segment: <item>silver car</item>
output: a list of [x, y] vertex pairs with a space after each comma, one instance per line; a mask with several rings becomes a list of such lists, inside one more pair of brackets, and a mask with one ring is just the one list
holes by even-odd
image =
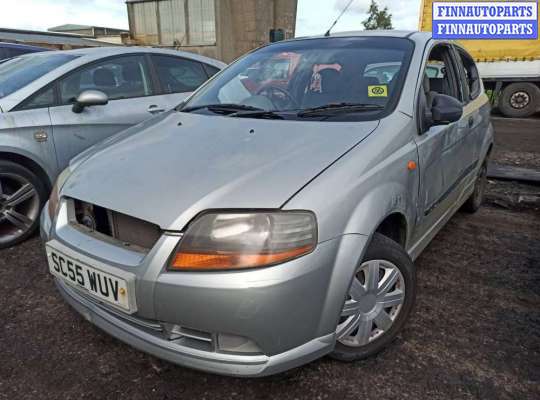
[[[59, 178], [42, 216], [42, 229], [50, 270], [64, 299], [95, 325], [132, 346], [177, 364], [225, 375], [260, 376], [287, 370], [328, 354], [342, 361], [359, 360], [377, 353], [397, 336], [411, 313], [417, 288], [413, 261], [459, 208], [475, 212], [481, 205], [486, 179], [486, 165], [493, 141], [489, 104], [472, 58], [455, 43], [434, 40], [426, 33], [389, 31], [350, 33], [280, 42], [254, 51], [220, 72], [182, 105], [76, 157]], [[398, 63], [400, 67], [386, 70], [383, 83], [371, 74], [373, 64]], [[444, 63], [446, 73], [440, 78], [428, 78], [425, 66]], [[290, 63], [277, 78], [265, 70], [278, 60]]]
[[37, 228], [39, 213], [59, 172], [67, 166], [70, 159], [92, 145], [118, 132], [175, 106], [211, 76], [224, 67], [224, 63], [189, 53], [167, 50], [116, 47], [37, 53], [18, 57], [0, 64], [0, 248], [8, 247], [25, 239]]

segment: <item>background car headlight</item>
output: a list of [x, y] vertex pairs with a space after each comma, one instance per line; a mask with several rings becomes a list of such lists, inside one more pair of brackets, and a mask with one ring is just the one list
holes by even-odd
[[48, 207], [49, 217], [53, 219], [58, 209], [59, 199], [59, 194], [61, 189], [71, 174], [72, 173], [72, 169], [68, 167], [60, 173], [53, 187], [49, 198]]
[[171, 262], [170, 269], [175, 270], [217, 270], [250, 268], [268, 266], [284, 262], [301, 256], [310, 252], [315, 248], [317, 241], [317, 226], [314, 214], [307, 211], [287, 211], [285, 212], [215, 213], [203, 214], [192, 223], [188, 227]]

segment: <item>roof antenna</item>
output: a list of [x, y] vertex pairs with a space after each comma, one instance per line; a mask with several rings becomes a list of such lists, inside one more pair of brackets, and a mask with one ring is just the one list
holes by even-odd
[[333, 23], [324, 36], [326, 37], [330, 36], [330, 33], [339, 20], [347, 10], [350, 6], [354, 0], [350, 0], [348, 4], [346, 6], [341, 12], [337, 18]]

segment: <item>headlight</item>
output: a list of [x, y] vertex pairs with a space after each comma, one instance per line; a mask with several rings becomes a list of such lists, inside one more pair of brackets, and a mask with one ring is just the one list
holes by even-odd
[[59, 193], [65, 183], [73, 171], [68, 167], [59, 175], [52, 189], [49, 200], [48, 205], [49, 218], [53, 219], [57, 211], [59, 202]]
[[268, 266], [282, 263], [309, 253], [315, 248], [317, 241], [317, 227], [314, 214], [306, 211], [288, 211], [284, 212], [214, 213], [203, 214], [189, 225], [171, 261], [170, 270], [221, 270], [250, 268]]

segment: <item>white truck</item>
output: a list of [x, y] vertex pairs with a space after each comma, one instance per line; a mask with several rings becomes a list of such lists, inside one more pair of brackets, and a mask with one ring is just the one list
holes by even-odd
[[[533, 40], [464, 40], [460, 42], [475, 59], [485, 87], [489, 93], [494, 106], [497, 106], [502, 114], [507, 117], [524, 118], [531, 116], [540, 110], [540, 39]], [[432, 31], [432, 0], [422, 0], [420, 12], [419, 29], [423, 31]]]

